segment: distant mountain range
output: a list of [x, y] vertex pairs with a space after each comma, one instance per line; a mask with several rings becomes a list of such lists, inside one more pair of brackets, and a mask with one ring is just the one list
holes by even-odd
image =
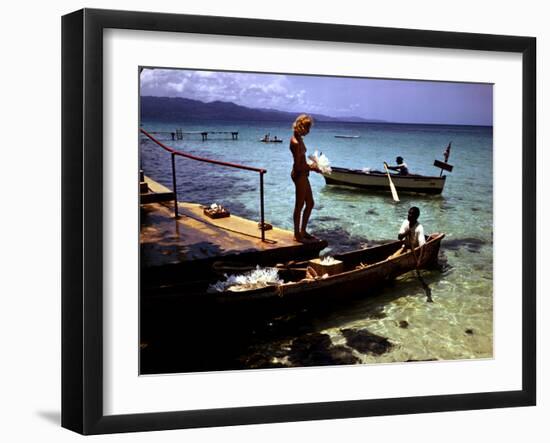
[[[299, 112], [287, 112], [271, 109], [250, 108], [230, 102], [216, 101], [206, 103], [201, 101], [177, 97], [142, 96], [141, 101], [141, 120], [166, 121], [202, 120], [247, 121], [270, 121], [293, 122]], [[320, 122], [342, 122], [365, 123], [384, 123], [384, 120], [367, 119], [356, 117], [335, 117], [312, 113], [314, 120]]]

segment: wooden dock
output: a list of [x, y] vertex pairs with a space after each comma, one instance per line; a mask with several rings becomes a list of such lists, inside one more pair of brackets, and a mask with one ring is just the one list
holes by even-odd
[[233, 215], [219, 219], [212, 219], [203, 213], [204, 207], [196, 203], [178, 202], [179, 219], [174, 219], [173, 194], [169, 189], [145, 176], [144, 181], [147, 187], [147, 192], [141, 193], [140, 230], [140, 240], [142, 285], [151, 285], [185, 279], [209, 272], [215, 262], [224, 262], [265, 265], [317, 257], [320, 251], [327, 246], [327, 241], [320, 240], [304, 244], [294, 241], [293, 232], [275, 227], [266, 231], [266, 241], [262, 242], [258, 222]]
[[170, 135], [172, 140], [182, 140], [185, 135], [200, 135], [202, 140], [203, 141], [207, 141], [209, 135], [230, 135], [232, 140], [238, 140], [239, 131], [182, 131], [181, 129], [177, 129], [174, 131], [152, 131], [148, 133], [155, 135], [160, 135], [158, 134], [166, 135]]

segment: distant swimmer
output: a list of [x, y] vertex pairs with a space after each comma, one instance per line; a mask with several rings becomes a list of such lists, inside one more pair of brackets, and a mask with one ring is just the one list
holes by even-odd
[[396, 161], [397, 165], [393, 166], [388, 165], [385, 161], [384, 164], [388, 169], [396, 171], [401, 175], [408, 175], [409, 171], [407, 165], [401, 156], [397, 156], [399, 157], [396, 157]]

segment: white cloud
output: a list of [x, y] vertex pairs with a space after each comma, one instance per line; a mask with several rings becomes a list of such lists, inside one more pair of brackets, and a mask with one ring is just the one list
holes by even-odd
[[244, 106], [270, 108], [291, 111], [322, 112], [322, 106], [309, 101], [306, 90], [294, 90], [287, 76], [283, 75], [205, 71], [197, 71], [166, 69], [143, 69], [141, 76], [141, 95], [172, 96], [182, 97], [209, 102], [218, 100], [223, 101], [230, 101]]

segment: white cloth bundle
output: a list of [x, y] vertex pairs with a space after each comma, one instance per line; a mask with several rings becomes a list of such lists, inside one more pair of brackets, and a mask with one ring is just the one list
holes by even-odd
[[209, 286], [207, 292], [211, 293], [215, 292], [234, 291], [241, 291], [266, 287], [272, 285], [282, 284], [284, 282], [279, 278], [277, 268], [261, 268], [257, 265], [256, 269], [247, 273], [239, 275], [229, 275], [225, 274], [226, 280], [217, 282]]
[[210, 210], [213, 212], [217, 213], [224, 212], [225, 210], [225, 209], [221, 204], [213, 203], [210, 206]]
[[330, 162], [328, 158], [322, 153], [319, 154], [317, 150], [315, 150], [314, 154], [308, 156], [309, 160], [311, 161], [310, 165], [315, 164], [323, 174], [331, 174], [332, 170], [330, 166]]
[[339, 262], [330, 256], [326, 256], [320, 260], [320, 264], [326, 266], [333, 265]]

